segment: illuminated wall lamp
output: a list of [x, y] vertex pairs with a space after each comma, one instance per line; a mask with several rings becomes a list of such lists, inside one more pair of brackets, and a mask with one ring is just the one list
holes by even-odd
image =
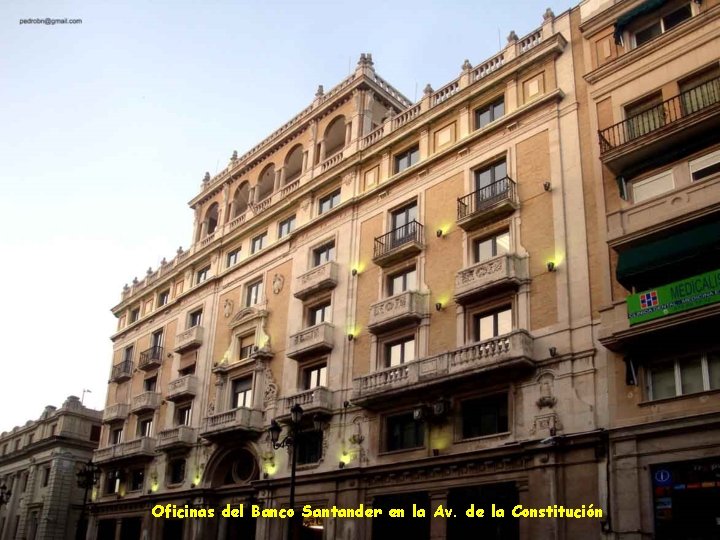
[[548, 181], [546, 181], [543, 183], [543, 187], [546, 192], [552, 191], [551, 190], [551, 183]]
[[353, 276], [357, 276], [358, 272], [359, 271], [355, 268], [354, 267], [351, 271], [351, 275]]
[[437, 302], [436, 304], [435, 302], [435, 307], [436, 311], [441, 311], [443, 308], [443, 306], [441, 302]]
[[347, 336], [348, 341], [353, 341], [355, 336], [353, 335], [355, 334], [349, 333]]
[[553, 261], [549, 261], [548, 263], [547, 261], [547, 268], [548, 272], [553, 272], [556, 270], [556, 266], [554, 262]]
[[442, 229], [437, 229], [436, 232], [436, 237], [438, 238], [442, 238], [444, 236], [443, 231]]

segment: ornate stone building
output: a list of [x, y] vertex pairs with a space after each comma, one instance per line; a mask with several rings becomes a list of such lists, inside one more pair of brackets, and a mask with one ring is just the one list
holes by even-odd
[[578, 134], [580, 115], [575, 79], [585, 67], [572, 42], [571, 12], [558, 16], [547, 10], [541, 27], [520, 38], [512, 32], [504, 49], [476, 65], [466, 60], [457, 78], [435, 90], [428, 85], [421, 100], [413, 104], [377, 73], [371, 55], [362, 55], [353, 73], [326, 93], [320, 86], [311, 105], [241, 157], [236, 152], [220, 175], [204, 177], [200, 191], [189, 203], [196, 215], [192, 246], [123, 290], [121, 302], [112, 309], [118, 320], [101, 444], [94, 458], [101, 468], [89, 538], [105, 539], [282, 538], [289, 521], [245, 518], [176, 520], [153, 518], [150, 511], [156, 504], [215, 508], [252, 502], [267, 508], [287, 507], [290, 495], [289, 453], [272, 447], [266, 431], [274, 418], [286, 425], [296, 403], [306, 412], [297, 448], [296, 506], [392, 508], [456, 508], [457, 519], [315, 519], [298, 522], [294, 538], [386, 539], [397, 533], [416, 539], [504, 538], [533, 539], [600, 537], [604, 519], [467, 519], [468, 507], [530, 507], [598, 505], [606, 482], [605, 432], [608, 411], [605, 356], [594, 339], [586, 225], [581, 212], [587, 206], [581, 174], [584, 164]]
[[0, 508], [0, 540], [73, 540], [76, 536], [78, 527], [83, 530], [83, 514], [85, 490], [78, 486], [77, 474], [91, 458], [100, 438], [101, 412], [84, 407], [76, 396], [69, 396], [60, 409], [52, 406], [47, 406], [39, 419], [0, 434], [0, 489], [3, 493]]
[[610, 515], [608, 526], [613, 538], [633, 539], [718, 538], [720, 534], [720, 366], [717, 331], [720, 314], [720, 98], [720, 5], [717, 0], [625, 1], [616, 3], [586, 0], [573, 13], [578, 92], [583, 152], [582, 174], [584, 178], [593, 317], [599, 323], [597, 331], [607, 362], [609, 457], [606, 507]]

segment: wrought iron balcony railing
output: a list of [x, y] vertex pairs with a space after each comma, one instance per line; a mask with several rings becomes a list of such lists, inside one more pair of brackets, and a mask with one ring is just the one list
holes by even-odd
[[514, 181], [509, 177], [505, 177], [492, 183], [458, 199], [457, 216], [458, 221], [459, 221], [489, 209], [502, 201], [508, 200], [514, 202], [516, 198], [516, 186]]
[[423, 225], [415, 220], [413, 220], [403, 226], [396, 228], [382, 236], [375, 238], [374, 249], [374, 259], [382, 258], [395, 250], [412, 243], [422, 245], [423, 241]]
[[162, 362], [163, 351], [163, 347], [159, 346], [154, 346], [140, 353], [140, 357], [138, 365], [138, 369], [151, 369], [159, 366]]
[[632, 116], [614, 125], [599, 131], [599, 140], [602, 154], [653, 133], [682, 119], [694, 116], [720, 105], [720, 76], [681, 93], [663, 102], [640, 113]]
[[113, 366], [111, 373], [111, 381], [117, 382], [129, 379], [132, 375], [133, 363], [131, 360], [127, 360]]

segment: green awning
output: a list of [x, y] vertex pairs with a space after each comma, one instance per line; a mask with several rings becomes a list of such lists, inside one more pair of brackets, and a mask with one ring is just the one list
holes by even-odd
[[623, 30], [637, 18], [649, 12], [656, 10], [665, 4], [668, 0], [647, 0], [621, 16], [617, 20], [615, 24], [614, 34], [615, 42], [620, 45]]
[[642, 291], [648, 285], [652, 286], [673, 281], [672, 279], [663, 280], [664, 275], [670, 276], [681, 272], [691, 276], [700, 272], [701, 268], [707, 264], [715, 264], [715, 260], [720, 254], [720, 222], [712, 222], [695, 227], [676, 234], [631, 248], [620, 253], [616, 273], [617, 281], [629, 290], [635, 287]]

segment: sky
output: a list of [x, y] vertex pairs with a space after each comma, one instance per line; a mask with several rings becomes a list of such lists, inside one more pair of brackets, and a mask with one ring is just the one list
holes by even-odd
[[[498, 52], [512, 29], [521, 37], [540, 26], [547, 6], [559, 15], [574, 4], [551, 0], [517, 0], [513, 2], [398, 0], [307, 2], [267, 0], [251, 2], [162, 0], [87, 2], [1, 0], [0, 9], [0, 329], [0, 433], [39, 417], [46, 405], [61, 406], [67, 395], [83, 396], [87, 407], [104, 407], [116, 321], [109, 309], [119, 303], [122, 286], [191, 242], [193, 214], [186, 203], [198, 193], [203, 175], [224, 169], [234, 149], [241, 155], [311, 103], [319, 83], [328, 90], [348, 75], [363, 51], [372, 53], [376, 71], [414, 102], [428, 82], [436, 89], [457, 77], [466, 58], [475, 66]], [[20, 24], [20, 18], [82, 19], [82, 24]]]

